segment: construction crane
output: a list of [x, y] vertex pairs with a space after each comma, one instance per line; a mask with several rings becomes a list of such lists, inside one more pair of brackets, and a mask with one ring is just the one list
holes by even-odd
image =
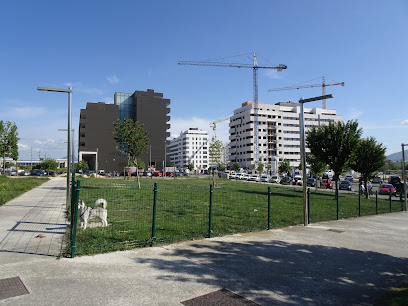
[[[326, 87], [328, 86], [332, 86], [339, 85], [343, 86], [346, 84], [343, 82], [328, 84], [325, 83], [325, 78], [323, 75], [322, 80], [322, 84], [302, 85], [300, 85], [296, 86], [296, 85], [279, 88], [269, 89], [268, 92], [278, 91], [287, 90], [301, 89], [305, 88], [322, 87], [322, 96], [326, 95]], [[322, 102], [322, 108], [325, 109], [326, 109], [326, 102], [325, 98]]]
[[255, 52], [253, 52], [253, 64], [229, 63], [218, 62], [210, 61], [179, 61], [178, 64], [181, 65], [211, 66], [227, 67], [244, 68], [253, 68], [253, 87], [254, 117], [255, 141], [254, 146], [255, 144], [255, 161], [259, 160], [258, 159], [259, 153], [259, 138], [258, 125], [259, 127], [258, 118], [258, 69], [275, 69], [278, 71], [282, 71], [283, 69], [287, 69], [287, 66], [283, 64], [280, 64], [276, 66], [258, 66], [257, 58]]
[[216, 131], [216, 124], [223, 121], [228, 120], [231, 118], [229, 117], [225, 117], [227, 118], [223, 118], [210, 123], [210, 126], [213, 130], [215, 135]]

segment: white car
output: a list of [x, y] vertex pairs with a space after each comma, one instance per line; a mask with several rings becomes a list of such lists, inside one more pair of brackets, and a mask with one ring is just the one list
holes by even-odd
[[247, 180], [250, 181], [259, 181], [259, 175], [255, 174], [251, 175], [250, 175]]
[[237, 178], [237, 174], [230, 174], [228, 178], [231, 179], [236, 179]]
[[244, 173], [244, 174], [241, 175], [240, 179], [243, 180], [248, 180], [249, 178], [249, 174]]
[[261, 182], [269, 182], [269, 176], [265, 175], [262, 175], [261, 178]]

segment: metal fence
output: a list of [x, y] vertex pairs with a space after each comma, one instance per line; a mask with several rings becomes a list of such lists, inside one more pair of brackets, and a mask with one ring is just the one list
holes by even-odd
[[[263, 184], [238, 184], [217, 188], [212, 186], [176, 185], [169, 185], [158, 183], [145, 184], [139, 189], [136, 184], [121, 181], [73, 180], [72, 197], [70, 215], [71, 220], [69, 252], [71, 256], [100, 253], [149, 246], [159, 243], [167, 243], [185, 240], [261, 230], [303, 224], [303, 211], [302, 190], [298, 188], [276, 187]], [[381, 198], [375, 195], [369, 200], [350, 192], [339, 194], [322, 190], [308, 189], [310, 222], [315, 222], [404, 210], [402, 198], [392, 197]], [[92, 208], [96, 200], [101, 198], [107, 201], [107, 217], [108, 225], [104, 228], [98, 218], [89, 222], [86, 230], [79, 228], [81, 217], [77, 207], [79, 199]]]

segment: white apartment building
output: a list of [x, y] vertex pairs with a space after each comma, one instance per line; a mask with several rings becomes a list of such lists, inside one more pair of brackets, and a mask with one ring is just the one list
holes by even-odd
[[[265, 165], [270, 165], [276, 172], [279, 162], [285, 159], [289, 160], [292, 167], [298, 167], [301, 161], [300, 150], [300, 129], [299, 125], [300, 103], [288, 102], [281, 102], [274, 104], [265, 104], [258, 101], [258, 120], [259, 156]], [[244, 102], [241, 108], [236, 109], [230, 119], [229, 130], [231, 144], [229, 154], [229, 160], [231, 164], [237, 161], [243, 168], [252, 168], [255, 162], [254, 127], [254, 102]], [[337, 115], [335, 110], [316, 108], [304, 108], [305, 124], [306, 133], [311, 126], [327, 124], [332, 121], [342, 121], [342, 116]]]
[[209, 148], [209, 140], [208, 131], [198, 130], [198, 128], [190, 128], [186, 131], [181, 132], [179, 137], [173, 139], [168, 146], [168, 155], [170, 158], [170, 163], [174, 163], [178, 167], [182, 167], [193, 161], [195, 170], [202, 170], [206, 169], [210, 167]]

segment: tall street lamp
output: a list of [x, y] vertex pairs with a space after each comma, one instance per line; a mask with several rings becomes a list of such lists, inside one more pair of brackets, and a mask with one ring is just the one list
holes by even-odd
[[407, 184], [406, 180], [405, 163], [405, 146], [408, 146], [408, 144], [401, 143], [402, 151], [402, 174], [403, 186], [404, 198], [405, 206], [405, 210], [408, 211], [407, 206]]
[[68, 93], [68, 117], [67, 138], [67, 167], [68, 165], [67, 174], [67, 178], [66, 199], [66, 206], [68, 209], [70, 202], [70, 186], [71, 170], [72, 172], [71, 165], [71, 116], [72, 86], [67, 89], [52, 88], [42, 87], [37, 87], [37, 90], [41, 91], [45, 91], [58, 92]]
[[300, 128], [301, 150], [301, 162], [303, 178], [302, 177], [303, 183], [302, 185], [303, 189], [303, 194], [304, 214], [304, 226], [308, 226], [308, 215], [309, 215], [307, 199], [307, 194], [306, 171], [306, 163], [305, 140], [305, 134], [304, 111], [304, 103], [326, 99], [333, 98], [333, 94], [321, 96], [305, 99], [299, 99], [300, 107]]

